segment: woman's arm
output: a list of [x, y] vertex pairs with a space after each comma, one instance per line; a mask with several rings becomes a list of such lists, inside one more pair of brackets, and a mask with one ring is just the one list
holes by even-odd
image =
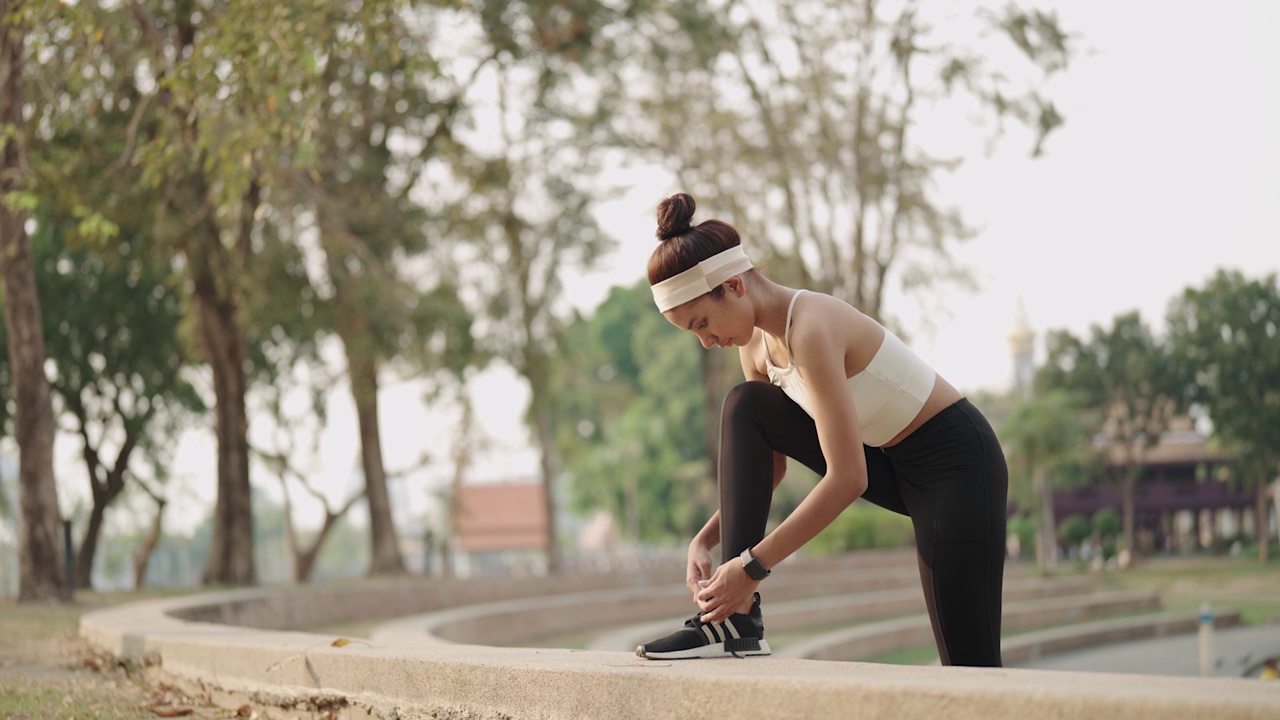
[[856, 414], [846, 378], [844, 348], [848, 345], [831, 326], [810, 324], [797, 328], [792, 337], [793, 357], [804, 359], [797, 367], [809, 390], [816, 429], [827, 467], [827, 472], [796, 509], [757, 545], [752, 554], [768, 567], [772, 567], [798, 550], [827, 526], [865, 491], [868, 482], [865, 457]]
[[[847, 388], [844, 348], [848, 346], [847, 339], [839, 335], [840, 329], [829, 324], [796, 323], [791, 340], [792, 356], [809, 390], [818, 437], [827, 465], [827, 472], [796, 509], [752, 550], [752, 555], [769, 567], [774, 566], [797, 551], [829, 524], [866, 490], [867, 478], [864, 452], [851, 395]], [[758, 584], [746, 576], [739, 563], [726, 563], [698, 596], [705, 622], [720, 622], [746, 602]]]

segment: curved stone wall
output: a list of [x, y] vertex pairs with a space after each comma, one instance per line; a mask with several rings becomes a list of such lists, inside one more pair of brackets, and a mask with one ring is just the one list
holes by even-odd
[[[433, 640], [421, 632], [386, 633], [336, 646], [334, 636], [280, 629], [333, 622], [352, 606], [386, 616], [473, 603], [507, 592], [525, 594], [532, 604], [546, 603], [542, 595], [632, 589], [637, 597], [671, 583], [672, 578], [631, 574], [522, 581], [518, 589], [509, 581], [480, 581], [445, 584], [420, 581], [377, 581], [348, 586], [242, 590], [144, 602], [86, 614], [81, 621], [81, 634], [96, 647], [147, 668], [147, 672], [233, 707], [247, 699], [275, 708], [273, 715], [307, 717], [326, 711], [339, 717], [532, 718], [655, 718], [701, 716], [726, 709], [749, 710], [752, 717], [809, 719], [821, 717], [975, 720], [1037, 718], [1124, 717], [1128, 720], [1183, 718], [1270, 719], [1280, 716], [1280, 695], [1267, 683], [1233, 678], [1172, 678], [1022, 670], [896, 666], [774, 657], [682, 662], [649, 662], [626, 652], [506, 648]], [[886, 555], [885, 568], [901, 559]]]

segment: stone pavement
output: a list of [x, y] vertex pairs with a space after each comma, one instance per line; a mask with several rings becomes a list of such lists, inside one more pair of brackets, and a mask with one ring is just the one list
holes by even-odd
[[[1200, 676], [1198, 633], [1183, 634], [1106, 646], [1046, 656], [1017, 666], [1021, 668], [1116, 673], [1130, 673], [1181, 676]], [[1214, 630], [1212, 643], [1216, 677], [1239, 677], [1255, 663], [1268, 656], [1280, 656], [1280, 623]]]

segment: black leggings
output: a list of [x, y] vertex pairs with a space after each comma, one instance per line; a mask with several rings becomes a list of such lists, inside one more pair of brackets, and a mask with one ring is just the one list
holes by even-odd
[[[877, 505], [912, 518], [922, 586], [940, 657], [944, 665], [1001, 666], [1000, 637], [1008, 474], [1003, 452], [989, 423], [966, 398], [940, 412], [897, 445], [884, 449], [864, 445], [869, 483], [864, 498]], [[772, 455], [775, 450], [799, 461], [821, 476], [827, 471], [813, 419], [777, 386], [753, 380], [734, 387], [726, 397], [722, 414], [719, 481], [722, 557], [725, 562], [758, 543], [765, 533], [772, 493]]]

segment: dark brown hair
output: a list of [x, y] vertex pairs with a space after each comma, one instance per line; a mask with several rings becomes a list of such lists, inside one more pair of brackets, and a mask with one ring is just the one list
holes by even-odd
[[694, 199], [686, 193], [677, 193], [660, 202], [657, 209], [657, 236], [661, 242], [651, 255], [647, 265], [649, 283], [653, 285], [687, 270], [702, 261], [731, 247], [742, 244], [738, 231], [727, 223], [712, 218], [694, 226], [689, 223], [697, 207]]

